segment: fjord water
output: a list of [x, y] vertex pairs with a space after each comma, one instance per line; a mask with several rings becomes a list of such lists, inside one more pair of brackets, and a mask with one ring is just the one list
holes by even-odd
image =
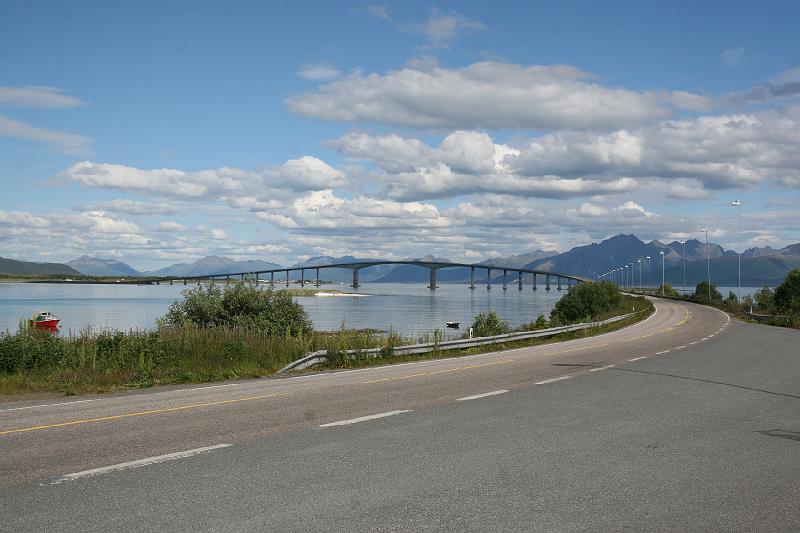
[[[562, 294], [553, 288], [549, 293], [542, 285], [535, 293], [529, 284], [520, 292], [516, 285], [509, 285], [507, 292], [495, 284], [490, 291], [481, 286], [472, 291], [465, 284], [443, 284], [435, 291], [429, 290], [424, 284], [404, 283], [363, 284], [358, 290], [341, 285], [325, 285], [321, 289], [333, 289], [357, 295], [301, 297], [297, 298], [307, 311], [316, 330], [336, 330], [343, 324], [349, 328], [369, 328], [386, 331], [390, 329], [407, 336], [418, 336], [444, 329], [447, 321], [460, 321], [462, 329], [468, 327], [475, 315], [493, 309], [513, 327], [536, 319], [539, 314], [547, 315]], [[183, 285], [117, 285], [1, 283], [0, 288], [0, 330], [17, 331], [19, 319], [28, 318], [36, 310], [49, 310], [62, 320], [61, 334], [75, 333], [89, 326], [95, 329], [153, 329], [157, 318], [164, 314], [171, 303], [182, 298]], [[448, 330], [448, 336], [461, 335], [458, 331]]]

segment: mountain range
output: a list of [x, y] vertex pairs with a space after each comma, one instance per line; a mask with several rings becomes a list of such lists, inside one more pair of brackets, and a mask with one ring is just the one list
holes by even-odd
[[[638, 284], [640, 259], [643, 284], [647, 284], [648, 274], [652, 285], [660, 283], [662, 251], [665, 280], [672, 285], [683, 286], [685, 257], [686, 284], [691, 286], [707, 278], [710, 265], [712, 282], [720, 286], [732, 286], [737, 284], [739, 258], [735, 251], [723, 249], [719, 244], [709, 243], [707, 263], [706, 244], [694, 239], [681, 243], [677, 241], [662, 243], [656, 240], [645, 242], [635, 236], [620, 234], [597, 243], [576, 247], [564, 253], [541, 250], [505, 257], [488, 258], [479, 264], [495, 267], [522, 268], [567, 273], [591, 278], [633, 262], [634, 283]], [[77, 275], [120, 277], [153, 276], [195, 276], [260, 271], [287, 268], [279, 264], [261, 260], [238, 260], [217, 256], [209, 256], [190, 263], [179, 263], [154, 271], [141, 272], [118, 260], [93, 258], [85, 255], [66, 264], [50, 263], [33, 263], [0, 258], [0, 274], [34, 275], [49, 274], [70, 276]], [[778, 249], [769, 247], [751, 248], [741, 254], [742, 284], [746, 286], [776, 285], [781, 282], [789, 270], [800, 267], [800, 243]], [[360, 282], [428, 282], [429, 271], [412, 265], [380, 265], [360, 271]], [[311, 268], [322, 264], [362, 262], [380, 260], [371, 258], [318, 256], [290, 266]], [[468, 281], [470, 274], [468, 268], [447, 268], [436, 273], [438, 283], [460, 283]], [[320, 274], [323, 280], [350, 283], [353, 272], [343, 269], [331, 269]], [[442, 257], [426, 256], [408, 260], [451, 262]], [[486, 271], [478, 271], [476, 280], [485, 279]], [[306, 278], [311, 279], [313, 274], [306, 272]], [[500, 281], [499, 272], [494, 279]]]

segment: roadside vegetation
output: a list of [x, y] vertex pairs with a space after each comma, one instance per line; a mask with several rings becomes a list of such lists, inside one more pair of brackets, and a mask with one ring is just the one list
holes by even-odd
[[764, 324], [787, 327], [800, 328], [800, 269], [794, 269], [787, 274], [783, 282], [774, 291], [766, 286], [751, 295], [744, 296], [740, 303], [732, 290], [724, 298], [714, 284], [709, 285], [706, 281], [698, 283], [693, 293], [685, 296], [679, 294], [669, 285], [644, 292], [679, 300], [686, 300], [719, 308], [743, 320]]
[[[28, 327], [27, 321], [21, 321], [19, 331], [0, 333], [0, 395], [40, 392], [61, 392], [67, 394], [102, 392], [127, 387], [145, 387], [162, 384], [212, 381], [224, 379], [253, 378], [269, 375], [311, 351], [329, 350], [329, 367], [344, 367], [408, 360], [393, 355], [393, 348], [400, 345], [445, 340], [441, 331], [416, 339], [402, 337], [395, 332], [383, 333], [342, 328], [332, 332], [315, 332], [303, 307], [293, 300], [291, 292], [265, 289], [246, 282], [238, 281], [225, 285], [202, 285], [184, 290], [185, 299], [174, 303], [151, 331], [96, 331], [89, 329], [66, 336], [54, 335], [46, 331]], [[570, 288], [548, 318], [542, 316], [518, 329], [527, 331], [590, 320], [597, 320], [652, 307], [646, 299], [620, 295], [611, 284], [579, 284]], [[474, 336], [486, 336], [509, 332], [511, 328], [494, 311], [476, 316], [473, 326]], [[555, 339], [508, 342], [508, 347], [537, 344], [594, 334], [619, 328], [648, 315], [642, 314], [606, 327], [562, 335]], [[358, 350], [381, 347], [381, 357], [360, 361], [346, 355], [346, 350]], [[503, 349], [507, 345], [493, 345], [492, 350]], [[478, 353], [486, 350], [474, 349], [462, 353]], [[448, 351], [447, 356], [459, 355]]]

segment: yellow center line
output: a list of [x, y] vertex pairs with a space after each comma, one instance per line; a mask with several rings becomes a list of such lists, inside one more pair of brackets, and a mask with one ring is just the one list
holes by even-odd
[[546, 353], [545, 356], [573, 352], [593, 348], [607, 346], [608, 343], [600, 343], [602, 344], [597, 344], [565, 350], [553, 352]]
[[288, 393], [274, 393], [270, 394], [210, 402], [159, 409], [93, 418], [77, 420], [59, 423], [43, 425], [0, 431], [0, 436], [16, 433], [20, 433], [75, 425], [120, 419], [134, 417], [199, 408], [257, 400], [280, 396], [286, 396]]
[[367, 384], [391, 381], [407, 379], [418, 377], [434, 375], [446, 373], [489, 366], [495, 365], [506, 364], [513, 362], [513, 360], [503, 360], [505, 361], [500, 361], [474, 365], [453, 368], [442, 370], [407, 375], [373, 380], [362, 382], [363, 384]]
[[623, 342], [628, 342], [640, 339], [649, 337], [654, 335], [657, 333], [650, 333], [652, 334], [648, 334], [635, 337], [627, 339], [624, 339]]

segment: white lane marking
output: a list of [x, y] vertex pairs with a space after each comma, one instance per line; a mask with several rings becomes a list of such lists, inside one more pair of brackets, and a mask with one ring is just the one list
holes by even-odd
[[665, 354], [670, 352], [670, 350], [663, 350], [665, 351], [658, 352], [654, 355], [660, 355]]
[[638, 360], [645, 359], [648, 357], [646, 356], [638, 356], [640, 357], [631, 358], [633, 359], [628, 359], [629, 362], [637, 361]]
[[480, 394], [459, 398], [455, 401], [467, 401], [487, 397], [503, 394], [509, 392], [509, 390], [503, 389], [504, 390], [499, 390]]
[[681, 345], [683, 346], [678, 346], [673, 349], [679, 350], [677, 349], [683, 349], [687, 347], [686, 345]]
[[710, 333], [709, 338], [713, 338], [716, 334], [716, 332], [711, 334]]
[[0, 412], [11, 411], [24, 410], [37, 408], [44, 407], [51, 407], [68, 405], [99, 401], [99, 397], [98, 399], [92, 399], [75, 401], [50, 404], [45, 404], [29, 406], [4, 409], [0, 410]]
[[590, 372], [594, 372], [608, 369], [614, 367], [615, 365], [611, 364], [613, 365], [608, 365], [601, 367], [595, 368], [590, 370]]
[[709, 337], [706, 337], [701, 339], [703, 341], [705, 341], [709, 339]]
[[214, 450], [231, 446], [231, 444], [219, 444], [217, 445], [199, 448], [152, 457], [83, 471], [75, 473], [68, 474], [50, 483], [54, 485], [87, 477], [105, 474], [113, 472], [136, 468], [169, 461], [186, 458]]
[[348, 425], [370, 420], [382, 418], [404, 413], [411, 412], [411, 410], [396, 410], [392, 411], [350, 419], [320, 425], [319, 427], [323, 428], [337, 426]]
[[233, 383], [229, 384], [226, 384], [209, 386], [190, 388], [178, 389], [171, 392], [193, 391], [198, 390], [202, 390], [218, 388], [234, 386], [238, 386], [238, 383]]
[[694, 345], [698, 343], [698, 341], [694, 341], [689, 343], [690, 345]]
[[573, 376], [563, 376], [555, 378], [554, 378], [537, 382], [536, 381], [535, 385], [540, 385], [547, 384], [563, 380], [569, 379]]

